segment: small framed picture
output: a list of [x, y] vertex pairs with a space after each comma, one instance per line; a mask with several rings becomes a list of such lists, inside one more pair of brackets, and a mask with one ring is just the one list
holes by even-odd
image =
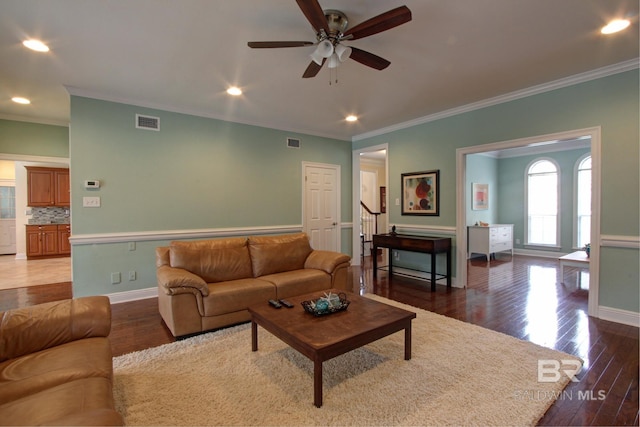
[[411, 173], [405, 173], [401, 174], [402, 184], [402, 192], [401, 215], [422, 215], [439, 216], [439, 170], [428, 171]]
[[484, 184], [472, 183], [472, 210], [487, 210], [488, 208], [489, 198], [488, 200], [489, 195], [488, 191], [489, 187], [488, 184]]

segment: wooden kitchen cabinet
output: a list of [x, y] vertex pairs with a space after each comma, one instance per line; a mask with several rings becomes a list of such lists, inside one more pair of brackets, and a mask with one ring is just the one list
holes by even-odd
[[27, 205], [33, 207], [44, 207], [51, 206], [70, 207], [70, 190], [69, 169], [59, 168], [31, 167], [26, 167], [27, 171], [27, 191], [28, 201]]
[[70, 175], [68, 169], [60, 169], [54, 171], [55, 193], [54, 201], [56, 206], [69, 207], [70, 205]]
[[70, 231], [70, 226], [66, 224], [48, 224], [46, 225], [27, 225], [26, 228], [27, 259], [61, 257], [70, 255], [71, 249], [69, 241]]
[[71, 247], [69, 239], [70, 235], [71, 235], [70, 230], [70, 224], [60, 224], [56, 227], [58, 227], [58, 248], [61, 255], [71, 255]]

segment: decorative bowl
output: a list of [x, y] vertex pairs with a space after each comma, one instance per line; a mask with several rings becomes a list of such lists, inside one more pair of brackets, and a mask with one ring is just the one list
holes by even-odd
[[346, 310], [350, 303], [347, 299], [345, 293], [339, 293], [337, 296], [333, 294], [313, 300], [302, 301], [301, 304], [305, 311], [315, 316], [322, 316]]

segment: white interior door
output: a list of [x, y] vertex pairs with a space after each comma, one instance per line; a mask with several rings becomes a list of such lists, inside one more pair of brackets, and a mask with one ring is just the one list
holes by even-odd
[[338, 165], [331, 165], [303, 163], [304, 188], [303, 203], [304, 207], [303, 220], [303, 229], [309, 236], [313, 249], [335, 251], [340, 252], [340, 233], [339, 204], [340, 196], [339, 192], [340, 170]]

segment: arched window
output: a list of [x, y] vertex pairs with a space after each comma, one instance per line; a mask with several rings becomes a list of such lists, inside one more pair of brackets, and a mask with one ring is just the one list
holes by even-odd
[[526, 244], [535, 245], [558, 246], [558, 209], [559, 189], [558, 168], [551, 160], [542, 159], [533, 162], [527, 170], [527, 240]]
[[575, 222], [575, 242], [577, 248], [582, 248], [585, 244], [590, 243], [591, 211], [591, 182], [592, 162], [591, 155], [589, 154], [578, 161], [575, 180], [576, 184], [576, 190], [575, 209], [576, 217]]

